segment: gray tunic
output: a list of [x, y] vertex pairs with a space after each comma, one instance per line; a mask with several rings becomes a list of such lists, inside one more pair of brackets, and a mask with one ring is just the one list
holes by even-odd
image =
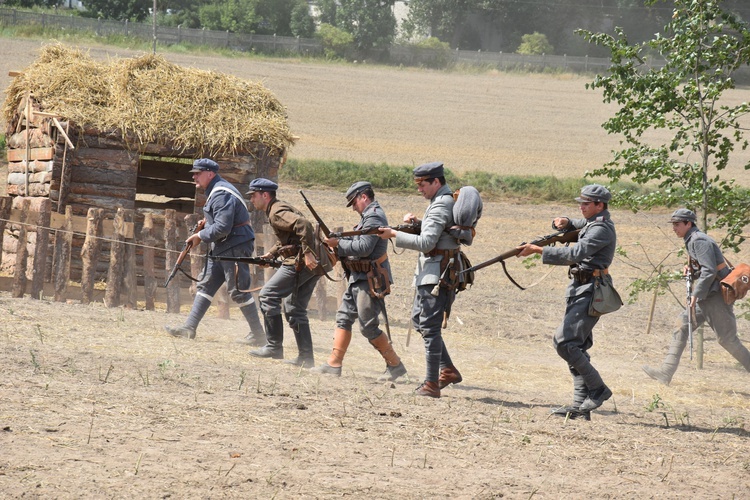
[[[339, 240], [337, 253], [339, 257], [354, 257], [360, 260], [374, 261], [381, 257], [387, 252], [388, 242], [382, 239], [375, 233], [374, 235], [365, 235], [343, 238]], [[360, 222], [355, 226], [353, 230], [366, 230], [372, 228], [384, 227], [388, 226], [388, 221], [385, 213], [377, 201], [372, 201], [362, 213]], [[367, 273], [352, 271], [349, 277], [349, 283], [354, 283], [358, 281], [367, 279]], [[383, 265], [387, 270], [390, 282], [393, 283], [389, 262], [387, 258]]]

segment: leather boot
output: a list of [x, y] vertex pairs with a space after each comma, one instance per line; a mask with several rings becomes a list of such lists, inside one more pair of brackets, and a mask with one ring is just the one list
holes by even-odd
[[583, 377], [579, 375], [573, 367], [569, 367], [570, 371], [573, 376], [573, 383], [574, 387], [573, 394], [573, 403], [570, 405], [560, 407], [551, 411], [552, 414], [573, 419], [580, 417], [582, 417], [587, 420], [590, 420], [590, 412], [581, 412], [580, 407], [581, 405], [589, 395], [589, 391], [585, 384]]
[[668, 353], [664, 360], [659, 368], [655, 368], [645, 365], [642, 368], [645, 373], [650, 377], [660, 382], [665, 385], [669, 385], [673, 376], [677, 369], [680, 361], [681, 356], [686, 346], [686, 342], [681, 341], [678, 339], [673, 339], [670, 345]]
[[243, 338], [237, 340], [236, 342], [242, 344], [254, 346], [264, 346], [266, 342], [266, 338], [265, 333], [259, 319], [257, 308], [254, 302], [250, 303], [250, 304], [240, 307], [240, 309], [250, 328], [250, 332]]
[[295, 359], [284, 360], [285, 363], [306, 368], [310, 368], [314, 367], [314, 358], [311, 334], [309, 324], [305, 323], [296, 325], [293, 329], [298, 348], [298, 355]]
[[250, 355], [263, 358], [279, 359], [283, 359], [283, 319], [281, 315], [265, 316], [266, 337], [267, 341], [266, 345], [256, 350], [250, 351]]
[[179, 326], [175, 327], [169, 326], [165, 326], [165, 330], [171, 335], [175, 337], [179, 337], [194, 340], [196, 335], [196, 330], [188, 326]]
[[612, 391], [605, 385], [602, 386], [593, 390], [589, 390], [589, 394], [579, 408], [579, 412], [589, 412], [599, 407], [612, 396]]
[[743, 345], [739, 339], [736, 336], [728, 342], [720, 343], [745, 369], [745, 370], [750, 371], [750, 351]]
[[439, 387], [441, 390], [451, 384], [457, 384], [462, 381], [462, 377], [458, 370], [453, 365], [441, 368], [439, 377], [438, 382]]
[[350, 343], [352, 336], [352, 331], [341, 328], [336, 328], [334, 332], [333, 345], [332, 351], [326, 363], [313, 368], [309, 371], [317, 373], [329, 374], [337, 376], [341, 375], [343, 359]]
[[425, 396], [435, 398], [441, 398], [440, 389], [437, 382], [430, 381], [426, 381], [415, 390], [415, 394], [418, 396]]

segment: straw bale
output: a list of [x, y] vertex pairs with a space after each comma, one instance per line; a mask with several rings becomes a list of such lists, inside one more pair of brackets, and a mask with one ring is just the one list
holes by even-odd
[[261, 143], [274, 152], [280, 153], [293, 143], [284, 107], [273, 94], [261, 84], [214, 72], [178, 66], [155, 54], [97, 62], [81, 51], [58, 44], [43, 46], [39, 58], [14, 80], [6, 92], [7, 97], [2, 111], [8, 124], [17, 124], [17, 109], [29, 91], [42, 111], [56, 113], [82, 129], [93, 128], [104, 131], [118, 130], [132, 148], [151, 143], [172, 146], [181, 151], [194, 148], [201, 155], [225, 156], [252, 151], [254, 143]]

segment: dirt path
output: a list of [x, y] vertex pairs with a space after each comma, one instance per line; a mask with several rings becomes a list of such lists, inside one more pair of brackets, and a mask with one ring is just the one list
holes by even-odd
[[[0, 490], [5, 498], [100, 498], [104, 497], [181, 498], [743, 498], [750, 489], [750, 462], [747, 452], [750, 405], [749, 378], [707, 332], [705, 369], [700, 371], [685, 357], [671, 387], [664, 387], [645, 377], [639, 365], [660, 361], [680, 305], [670, 297], [660, 297], [651, 333], [647, 334], [648, 297], [602, 319], [596, 329], [592, 359], [615, 394], [588, 422], [551, 417], [548, 410], [569, 400], [572, 387], [567, 369], [549, 343], [563, 310], [564, 269], [535, 267], [526, 271], [520, 261], [509, 262], [509, 270], [522, 284], [541, 283], [523, 293], [508, 283], [498, 266], [478, 274], [474, 288], [459, 296], [445, 338], [465, 382], [444, 390], [441, 400], [417, 399], [411, 394], [425, 372], [422, 340], [412, 332], [409, 347], [405, 345], [414, 253], [391, 254], [397, 282], [388, 301], [395, 347], [409, 370], [410, 380], [392, 385], [375, 381], [384, 368], [381, 357], [356, 333], [341, 378], [320, 376], [273, 361], [255, 359], [233, 341], [247, 332], [235, 309], [231, 320], [217, 319], [211, 310], [193, 342], [173, 339], [163, 332], [163, 324], [182, 322], [184, 315], [105, 308], [101, 305], [62, 304], [0, 295], [0, 309], [5, 319], [0, 327]], [[574, 213], [574, 206], [537, 207], [487, 203], [476, 243], [467, 252], [477, 263], [521, 241], [545, 233], [551, 216]], [[665, 214], [637, 215], [615, 212], [620, 240], [638, 265], [669, 253], [675, 238], [659, 234]], [[312, 190], [306, 192], [324, 217], [343, 225], [354, 224], [354, 213], [342, 206], [343, 194]], [[333, 322], [311, 314], [316, 360], [323, 361], [330, 350]], [[381, 202], [392, 219], [408, 210], [422, 211], [425, 202], [417, 197], [381, 196]], [[622, 291], [638, 271], [620, 257], [612, 267], [617, 285]], [[289, 334], [284, 342], [288, 357], [297, 353]], [[284, 189], [281, 197], [296, 202], [294, 189]], [[747, 343], [747, 323], [742, 321], [739, 330]], [[677, 266], [680, 260], [675, 254], [665, 264]], [[657, 411], [646, 410], [659, 400]]]

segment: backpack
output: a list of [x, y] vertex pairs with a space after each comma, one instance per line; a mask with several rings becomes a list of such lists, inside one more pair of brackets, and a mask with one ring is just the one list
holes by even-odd
[[478, 190], [472, 186], [466, 186], [455, 191], [453, 195], [455, 202], [453, 208], [453, 216], [456, 227], [449, 229], [449, 233], [456, 238], [459, 243], [470, 246], [476, 233], [475, 228], [482, 214], [483, 204]]

